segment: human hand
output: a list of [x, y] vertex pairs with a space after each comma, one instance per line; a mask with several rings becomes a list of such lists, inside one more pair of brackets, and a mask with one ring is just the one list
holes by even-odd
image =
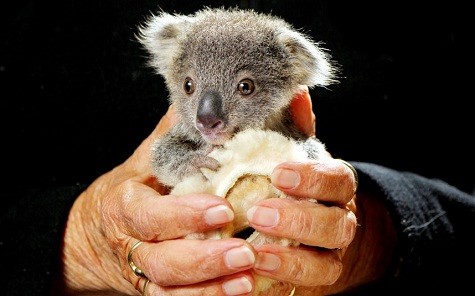
[[[252, 288], [253, 282], [251, 271], [256, 255], [251, 246], [244, 240], [235, 238], [219, 240], [186, 240], [181, 238], [188, 233], [205, 232], [222, 226], [233, 219], [233, 213], [228, 202], [220, 197], [202, 194], [179, 197], [167, 195], [167, 189], [162, 186], [152, 176], [150, 162], [152, 143], [169, 129], [178, 119], [172, 107], [148, 138], [144, 140], [141, 144], [126, 161], [93, 182], [76, 200], [70, 212], [65, 233], [63, 252], [64, 271], [63, 290], [68, 294], [75, 294], [87, 291], [93, 294], [108, 295], [139, 295], [146, 288], [147, 295], [238, 295], [245, 294]], [[130, 262], [143, 271], [144, 277], [133, 272], [127, 257], [132, 247], [139, 241], [143, 242], [133, 251]]]
[[[341, 287], [332, 285], [337, 281], [342, 273], [345, 252], [355, 236], [357, 223], [355, 196], [357, 177], [347, 164], [326, 154], [317, 160], [304, 163], [282, 163], [274, 169], [271, 179], [274, 186], [297, 199], [269, 199], [258, 202], [248, 214], [248, 218], [252, 227], [260, 232], [275, 236], [287, 237], [298, 241], [302, 244], [296, 248], [283, 247], [278, 245], [268, 245], [257, 247], [258, 257], [254, 269], [257, 274], [278, 280], [281, 284], [266, 292], [265, 295], [287, 295], [293, 287], [297, 287], [295, 296], [307, 292], [311, 295], [324, 295], [328, 292], [340, 291]], [[291, 111], [296, 125], [309, 136], [315, 135], [315, 119], [308, 90], [305, 86], [292, 102]], [[308, 199], [317, 199], [318, 203], [312, 202]]]

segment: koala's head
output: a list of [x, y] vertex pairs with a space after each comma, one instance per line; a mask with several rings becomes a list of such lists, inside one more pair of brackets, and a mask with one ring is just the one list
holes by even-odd
[[279, 117], [301, 85], [314, 86], [324, 86], [334, 82], [335, 69], [330, 63], [328, 54], [314, 42], [281, 19], [247, 10], [229, 9], [205, 9], [188, 16], [164, 13], [149, 18], [140, 29], [139, 40], [151, 55], [150, 64], [164, 77], [170, 93], [170, 100], [181, 114], [185, 126], [191, 134], [200, 132], [201, 136], [210, 144], [220, 144], [230, 137], [236, 132], [250, 127], [263, 128], [273, 124], [269, 122]]

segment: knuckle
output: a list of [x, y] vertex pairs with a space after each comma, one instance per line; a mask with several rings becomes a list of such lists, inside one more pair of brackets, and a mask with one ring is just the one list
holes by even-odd
[[302, 189], [303, 192], [307, 193], [309, 197], [311, 197], [318, 196], [321, 191], [325, 189], [324, 183], [326, 182], [326, 179], [321, 171], [322, 170], [315, 165], [313, 165], [311, 171], [305, 176], [308, 176], [306, 180], [306, 182], [304, 182], [304, 186]]
[[166, 260], [164, 260], [163, 255], [159, 252], [147, 252], [143, 254], [144, 267], [145, 265], [147, 269], [146, 271], [150, 280], [160, 286], [167, 286], [172, 285], [176, 282], [176, 278], [180, 277], [182, 272], [184, 271], [174, 268], [173, 264], [171, 264]]
[[311, 173], [307, 175], [308, 177], [305, 183], [305, 187], [301, 188], [311, 197], [319, 196], [326, 200], [336, 204], [343, 204], [347, 202], [346, 200], [348, 195], [347, 191], [352, 183], [348, 179], [346, 174], [342, 173], [343, 167], [339, 168], [331, 167], [325, 164], [315, 164]]
[[346, 247], [350, 244], [353, 239], [356, 232], [356, 227], [357, 225], [356, 218], [353, 212], [348, 211], [339, 218], [336, 224], [337, 229], [337, 235], [335, 235], [334, 245], [333, 247], [337, 248], [341, 248]]
[[324, 273], [323, 283], [322, 284], [326, 285], [330, 285], [336, 282], [340, 276], [342, 272], [343, 268], [343, 265], [341, 261], [333, 257], [330, 261], [329, 268], [327, 269], [328, 273]]
[[342, 202], [345, 203], [349, 202], [353, 197], [356, 190], [357, 184], [357, 177], [356, 172], [347, 165], [343, 163], [341, 163], [341, 170], [343, 170], [342, 174], [342, 178], [341, 182], [346, 186], [342, 186], [342, 191], [343, 189], [342, 195], [343, 199]]
[[[184, 254], [183, 251], [189, 249], [185, 247], [180, 247], [172, 243], [167, 246], [163, 247], [163, 241], [155, 245], [160, 247], [150, 252], [142, 254], [144, 265], [148, 272], [149, 277], [154, 283], [164, 287], [187, 285], [203, 281], [220, 276], [224, 272], [224, 268], [221, 262], [223, 256], [220, 254], [210, 256], [210, 252], [205, 251], [201, 252], [196, 251], [189, 254]], [[169, 256], [170, 250], [183, 254], [183, 257]]]
[[[126, 211], [125, 210], [131, 202], [133, 194], [134, 189], [131, 181], [126, 181], [121, 183], [111, 190], [106, 193], [102, 205], [102, 215], [112, 219], [120, 219]], [[103, 187], [95, 189], [102, 191], [106, 189], [102, 188]], [[94, 195], [101, 194], [105, 193], [94, 193]]]
[[307, 239], [313, 236], [317, 232], [318, 232], [315, 228], [317, 224], [315, 222], [315, 217], [311, 215], [309, 218], [306, 211], [299, 211], [289, 217], [291, 222], [293, 223], [289, 223], [290, 227], [290, 237], [297, 239]]
[[[349, 179], [349, 175], [345, 173], [342, 174], [338, 169], [334, 174], [331, 174], [328, 178], [328, 190], [331, 190], [330, 195], [333, 191], [334, 200], [339, 204], [346, 204], [353, 195], [352, 186], [353, 182]], [[342, 167], [343, 170], [348, 168]]]
[[289, 267], [287, 271], [288, 275], [288, 277], [292, 282], [297, 283], [305, 283], [306, 274], [307, 274], [304, 263], [301, 258], [297, 258]]

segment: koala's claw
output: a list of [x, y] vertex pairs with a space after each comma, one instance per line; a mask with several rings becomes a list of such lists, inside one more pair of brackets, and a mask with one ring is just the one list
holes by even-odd
[[181, 175], [181, 180], [182, 179], [186, 176], [190, 175], [201, 174], [204, 179], [205, 180], [209, 180], [208, 179], [201, 170], [201, 168], [206, 168], [211, 170], [216, 171], [220, 168], [220, 163], [215, 159], [211, 157], [198, 153], [196, 153], [190, 160], [189, 165], [185, 166], [186, 170]]
[[211, 157], [204, 155], [196, 155], [198, 156], [194, 158], [192, 162], [192, 165], [199, 170], [201, 168], [207, 168], [211, 170], [216, 171], [220, 168], [220, 163], [215, 159]]

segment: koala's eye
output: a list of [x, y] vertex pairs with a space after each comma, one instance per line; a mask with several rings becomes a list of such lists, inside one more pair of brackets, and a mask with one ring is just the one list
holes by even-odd
[[195, 88], [195, 84], [193, 80], [191, 78], [187, 77], [184, 82], [183, 87], [186, 93], [188, 94], [192, 94], [194, 92]]
[[238, 84], [238, 88], [239, 92], [243, 95], [248, 95], [254, 92], [255, 86], [253, 81], [249, 79], [242, 79]]

